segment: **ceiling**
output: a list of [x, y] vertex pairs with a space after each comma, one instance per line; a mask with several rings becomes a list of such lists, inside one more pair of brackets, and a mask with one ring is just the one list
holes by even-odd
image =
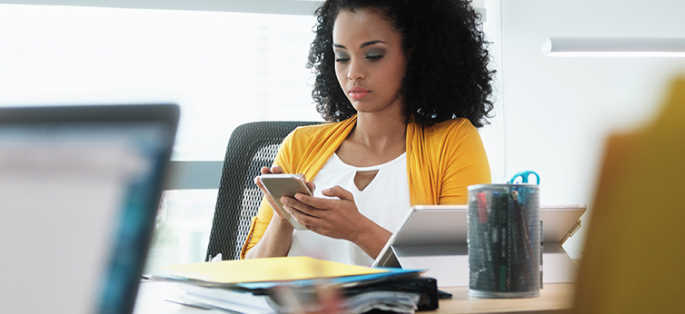
[[[78, 6], [124, 8], [147, 9], [180, 10], [217, 11], [224, 11], [254, 13], [281, 14], [306, 15], [312, 15], [316, 8], [324, 1], [320, 0], [63, 0], [59, 1], [55, 0], [0, 0], [0, 3], [11, 4]], [[485, 17], [484, 0], [473, 0], [474, 7]]]

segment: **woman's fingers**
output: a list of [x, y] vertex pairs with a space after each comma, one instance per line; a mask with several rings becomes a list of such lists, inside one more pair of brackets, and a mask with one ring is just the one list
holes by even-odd
[[[323, 190], [322, 193], [329, 198], [320, 198], [298, 193], [293, 197], [282, 197], [281, 201], [284, 205], [285, 210], [301, 225], [312, 231], [325, 236], [329, 236], [334, 238], [347, 239], [351, 238], [350, 234], [358, 231], [359, 212], [354, 201], [353, 194], [339, 186], [337, 186]], [[308, 187], [313, 188], [313, 183], [307, 182]]]
[[276, 165], [275, 165], [270, 168], [268, 167], [264, 167], [260, 168], [261, 175], [262, 174], [279, 174], [284, 172], [282, 168]]
[[315, 226], [319, 226], [322, 222], [320, 218], [315, 216], [309, 215], [305, 211], [313, 212], [308, 210], [307, 210], [300, 206], [299, 209], [292, 206], [285, 204], [288, 203], [293, 203], [293, 199], [288, 197], [283, 197], [282, 201], [284, 204], [284, 209], [301, 225], [308, 229], [313, 230], [312, 227]]
[[322, 190], [322, 194], [329, 197], [336, 197], [342, 200], [353, 200], [353, 195], [352, 193], [337, 185], [334, 187]]
[[[281, 198], [281, 202], [285, 205], [289, 207], [292, 215], [304, 215], [314, 217], [318, 217], [322, 210], [311, 206], [305, 203], [299, 201], [291, 197], [285, 196]], [[304, 195], [305, 194], [297, 193], [300, 195]]]
[[346, 201], [354, 203], [354, 198], [352, 193], [338, 186], [336, 186], [331, 188], [322, 190], [322, 195], [329, 197], [335, 197], [334, 199], [328, 198], [319, 198], [311, 196], [306, 195], [299, 193], [295, 195], [295, 199], [315, 209], [329, 209], [338, 207], [340, 205], [340, 201]]

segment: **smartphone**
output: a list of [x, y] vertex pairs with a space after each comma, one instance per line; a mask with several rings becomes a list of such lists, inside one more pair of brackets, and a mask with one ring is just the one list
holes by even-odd
[[283, 205], [280, 199], [284, 196], [294, 197], [297, 192], [312, 196], [312, 193], [306, 185], [305, 182], [300, 176], [293, 174], [264, 174], [259, 177], [268, 193], [274, 200], [279, 208], [274, 209], [280, 211], [283, 216], [288, 220], [295, 229], [302, 230], [307, 230], [305, 227], [300, 225], [288, 212], [283, 209]]

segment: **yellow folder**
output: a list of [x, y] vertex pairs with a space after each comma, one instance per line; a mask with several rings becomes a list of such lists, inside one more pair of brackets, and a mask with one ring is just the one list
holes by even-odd
[[287, 281], [322, 278], [330, 278], [347, 276], [372, 274], [385, 272], [388, 270], [346, 264], [316, 259], [309, 257], [279, 257], [275, 258], [268, 258], [197, 263], [167, 266], [163, 268], [170, 275], [191, 279], [217, 283], [235, 283], [258, 282]]

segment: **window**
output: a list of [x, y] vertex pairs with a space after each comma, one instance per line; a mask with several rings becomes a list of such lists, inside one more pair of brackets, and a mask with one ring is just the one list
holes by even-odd
[[[189, 11], [0, 4], [0, 106], [68, 104], [94, 104], [174, 102], [181, 106], [181, 120], [172, 159], [176, 161], [222, 161], [231, 131], [241, 123], [260, 120], [321, 120], [311, 100], [312, 73], [305, 67], [309, 45], [313, 37], [314, 16], [304, 15], [283, 15], [225, 12]], [[160, 206], [158, 224], [146, 272], [163, 265], [204, 260], [215, 205], [217, 189], [167, 191]]]
[[178, 103], [183, 109], [173, 160], [222, 160], [227, 141], [233, 128], [247, 121], [266, 120], [321, 120], [311, 101], [312, 74], [305, 66], [309, 45], [313, 37], [312, 28], [315, 22], [314, 16], [217, 12], [18, 5], [0, 5], [0, 105], [168, 102]]

